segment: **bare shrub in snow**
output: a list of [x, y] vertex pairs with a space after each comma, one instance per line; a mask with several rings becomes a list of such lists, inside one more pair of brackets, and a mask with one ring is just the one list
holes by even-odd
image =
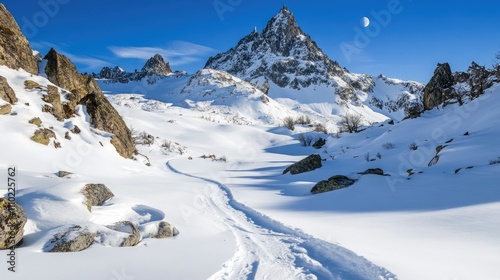
[[370, 154], [368, 153], [367, 152], [364, 156], [365, 161], [369, 162], [370, 160]]
[[287, 117], [283, 120], [284, 122], [284, 126], [291, 130], [292, 132], [295, 128], [295, 122], [293, 118], [291, 117]]
[[498, 159], [491, 160], [489, 161], [489, 165], [491, 165], [500, 164], [500, 157], [496, 158]]
[[309, 117], [310, 116], [303, 116], [305, 115], [301, 116], [294, 122], [297, 124], [303, 125], [307, 125], [311, 123], [311, 121]]
[[395, 144], [391, 143], [392, 142], [388, 142], [384, 144], [381, 146], [385, 149], [393, 149], [395, 148]]
[[300, 141], [301, 146], [306, 147], [311, 146], [313, 138], [309, 135], [301, 134], [298, 137], [299, 143]]
[[410, 150], [414, 151], [418, 149], [418, 145], [414, 142], [410, 144], [409, 147]]
[[328, 134], [328, 132], [326, 128], [323, 124], [319, 123], [318, 124], [314, 124], [314, 131], [323, 133]]
[[347, 132], [352, 133], [357, 132], [363, 120], [363, 116], [356, 114], [349, 114], [349, 113], [341, 117], [341, 121], [339, 123], [341, 131], [342, 132]]
[[382, 155], [378, 152], [376, 156], [379, 160], [380, 159], [382, 158]]

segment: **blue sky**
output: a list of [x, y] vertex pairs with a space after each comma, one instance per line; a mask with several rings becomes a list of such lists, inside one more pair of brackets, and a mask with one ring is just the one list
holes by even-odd
[[[265, 1], [257, 0], [210, 0], [206, 1], [182, 0], [119, 1], [73, 0], [11, 0], [2, 2], [13, 14], [34, 48], [45, 54], [52, 46], [71, 58], [81, 72], [99, 71], [102, 67], [119, 65], [130, 71], [141, 68], [147, 58], [156, 53], [162, 54], [175, 70], [185, 70], [192, 73], [203, 67], [209, 56], [228, 50], [256, 27], [261, 32], [268, 20], [277, 13], [284, 3], [290, 8], [303, 31], [310, 35], [330, 58], [337, 61], [352, 72], [387, 76], [415, 80], [426, 83], [431, 77], [437, 62], [449, 62], [453, 71], [466, 69], [473, 60], [483, 65], [491, 66], [492, 60], [500, 45], [500, 1], [496, 1], [365, 0], [308, 0]], [[368, 28], [361, 27], [361, 20], [363, 16], [369, 17], [373, 24]], [[378, 20], [374, 14], [386, 15]]]

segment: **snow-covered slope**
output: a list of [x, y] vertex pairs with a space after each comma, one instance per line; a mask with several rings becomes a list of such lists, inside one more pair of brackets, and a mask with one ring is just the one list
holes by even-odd
[[[2, 155], [0, 162], [0, 169], [6, 171], [9, 166], [17, 166], [18, 180], [16, 200], [25, 210], [28, 216], [23, 245], [16, 250], [18, 265], [13, 279], [54, 278], [88, 279], [93, 278], [116, 279], [131, 277], [148, 279], [167, 274], [174, 279], [227, 279], [271, 276], [276, 279], [284, 276], [289, 279], [352, 278], [368, 279], [373, 277], [392, 278], [391, 273], [346, 249], [319, 239], [276, 221], [239, 203], [228, 187], [216, 181], [182, 173], [169, 163], [175, 158], [192, 159], [193, 166], [207, 166], [215, 171], [228, 165], [229, 161], [246, 159], [237, 155], [247, 147], [246, 141], [263, 134], [272, 127], [257, 127], [237, 125], [222, 125], [203, 119], [203, 112], [142, 99], [135, 95], [116, 95], [111, 97], [117, 108], [129, 126], [139, 131], [154, 135], [151, 143], [138, 146], [137, 160], [128, 160], [119, 156], [110, 142], [110, 135], [90, 127], [84, 107], [80, 106], [75, 117], [59, 122], [51, 114], [42, 112], [44, 87], [52, 84], [44, 78], [0, 66], [0, 75], [4, 76], [15, 91], [19, 101], [13, 105], [13, 115], [0, 115], [0, 123]], [[47, 253], [53, 236], [77, 225], [98, 234], [90, 248], [78, 253]], [[101, 206], [95, 206], [89, 213], [80, 192], [84, 185], [91, 183], [104, 183], [116, 196]], [[117, 248], [127, 234], [112, 230], [107, 227], [121, 221], [130, 221], [138, 225], [143, 239], [140, 244], [132, 248]], [[41, 127], [53, 130], [56, 136], [47, 146], [30, 141], [30, 137], [36, 129], [36, 125], [27, 122], [36, 116], [42, 120]], [[170, 239], [160, 240], [148, 238], [161, 220], [166, 220], [176, 226], [181, 234]], [[26, 90], [23, 83], [30, 79], [40, 84], [41, 89]], [[60, 179], [55, 173], [61, 170], [74, 173]], [[12, 278], [13, 273], [1, 268], [0, 276]], [[75, 274], [82, 263], [93, 268]], [[78, 135], [69, 132], [76, 125], [82, 130]], [[60, 143], [61, 148], [55, 149], [55, 140]], [[5, 194], [8, 190], [1, 186], [0, 193]], [[64, 138], [68, 132], [71, 139]], [[278, 255], [284, 259], [277, 262]], [[223, 152], [227, 148], [227, 159]]]

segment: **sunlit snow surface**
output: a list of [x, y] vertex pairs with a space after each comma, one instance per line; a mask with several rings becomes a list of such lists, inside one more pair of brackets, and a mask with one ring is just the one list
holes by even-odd
[[[356, 134], [341, 134], [340, 138], [312, 132], [309, 126], [297, 125], [294, 132], [277, 126], [286, 114], [298, 116], [307, 112], [293, 109], [302, 104], [272, 99], [270, 103], [262, 103], [259, 93], [237, 80], [234, 84], [239, 90], [212, 91], [213, 101], [200, 93], [184, 91], [186, 98], [168, 96], [179, 92], [189, 80], [154, 88], [155, 94], [165, 93], [161, 103], [133, 93], [150, 94], [122, 85], [124, 94], [107, 95], [129, 126], [157, 137], [152, 146], [138, 146], [140, 153], [148, 157], [152, 166], [148, 168], [142, 155], [134, 161], [121, 158], [110, 143], [109, 135], [92, 129], [82, 107], [78, 115], [61, 123], [42, 111], [41, 92], [24, 90], [23, 81], [30, 78], [43, 85], [50, 84], [47, 80], [0, 66], [0, 74], [8, 79], [19, 100], [12, 108], [17, 115], [0, 116], [1, 148], [0, 171], [13, 164], [18, 167], [19, 190], [17, 200], [25, 209], [29, 218], [22, 247], [17, 249], [18, 261], [17, 274], [8, 273], [5, 262], [0, 269], [1, 279], [158, 279], [158, 274], [174, 279], [369, 279], [396, 277], [402, 279], [495, 279], [500, 273], [500, 226], [498, 222], [500, 165], [488, 164], [500, 156], [496, 143], [500, 136], [500, 120], [497, 108], [500, 103], [500, 88], [495, 87], [479, 98], [461, 107], [454, 105], [427, 112], [420, 118], [389, 125], [386, 120]], [[116, 240], [111, 239], [78, 253], [43, 253], [44, 245], [61, 226], [75, 224], [96, 228], [126, 219], [139, 224], [144, 235], [150, 222], [165, 220], [175, 225], [181, 233], [176, 237], [162, 240], [146, 238], [134, 248], [112, 248]], [[116, 196], [89, 214], [78, 191], [87, 183], [105, 183]], [[314, 184], [333, 175], [345, 175], [359, 180], [347, 189], [316, 195], [308, 193]], [[312, 153], [319, 153], [325, 160], [321, 169], [298, 175], [282, 175], [282, 171], [290, 164]], [[28, 139], [38, 127], [27, 122], [34, 117], [41, 117], [43, 127], [53, 127], [62, 148], [37, 144]], [[327, 137], [327, 146], [319, 150], [301, 147], [296, 138], [305, 131], [315, 138]], [[307, 106], [313, 121], [330, 122], [328, 127], [334, 132], [336, 117], [317, 114], [319, 106]], [[357, 173], [376, 166], [392, 176], [361, 175]], [[63, 135], [76, 123], [83, 132], [66, 141]], [[440, 159], [436, 165], [427, 167], [439, 145], [448, 145], [439, 153]], [[375, 113], [366, 105], [367, 118], [385, 119], [387, 114]], [[74, 172], [67, 178], [57, 178], [54, 173], [60, 170]], [[161, 145], [170, 140], [177, 148], [167, 151]], [[220, 87], [209, 82], [201, 88], [208, 90]], [[227, 161], [200, 158], [212, 154]], [[416, 152], [407, 148], [412, 142], [418, 145]], [[390, 142], [395, 148], [383, 148]], [[410, 168], [415, 174], [407, 176]], [[185, 99], [197, 102], [188, 104]]]

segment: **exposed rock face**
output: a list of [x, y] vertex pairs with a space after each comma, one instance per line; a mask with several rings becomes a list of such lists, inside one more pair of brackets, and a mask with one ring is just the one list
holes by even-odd
[[368, 169], [365, 171], [358, 174], [367, 175], [377, 175], [386, 176], [386, 175], [382, 169], [378, 168], [371, 168], [373, 169]]
[[58, 88], [48, 84], [47, 89], [47, 95], [43, 96], [42, 100], [52, 105], [47, 111], [56, 117], [57, 120], [62, 121], [64, 120], [64, 112], [63, 107], [61, 103], [61, 96], [59, 92]]
[[293, 175], [311, 171], [316, 169], [322, 167], [321, 158], [322, 157], [318, 154], [313, 154], [302, 160], [290, 166], [283, 171], [283, 175], [289, 172]]
[[0, 5], [0, 65], [5, 65], [10, 68], [15, 69], [21, 68], [30, 73], [36, 75], [38, 74], [38, 65], [35, 57], [27, 39], [22, 33], [14, 18], [1, 2]]
[[169, 63], [164, 61], [164, 59], [161, 55], [157, 54], [152, 57], [152, 58], [148, 59], [148, 60], [142, 69], [142, 72], [147, 74], [151, 74], [164, 75], [164, 76], [168, 75], [172, 73]]
[[12, 104], [16, 103], [18, 101], [14, 91], [10, 86], [7, 81], [5, 77], [0, 76], [0, 98], [9, 103]]
[[55, 235], [53, 239], [51, 239], [47, 245], [45, 250], [49, 252], [78, 252], [86, 249], [91, 246], [94, 241], [96, 234], [91, 232], [87, 229], [77, 225], [68, 229], [64, 232]]
[[141, 234], [137, 226], [132, 223], [128, 221], [122, 221], [108, 227], [111, 229], [129, 234], [129, 236], [123, 240], [123, 241], [120, 246], [121, 247], [129, 247], [136, 246], [141, 240]]
[[92, 72], [92, 76], [97, 79], [103, 80], [107, 83], [127, 83], [131, 81], [139, 81], [145, 78], [149, 84], [153, 84], [169, 75], [173, 73], [177, 75], [185, 75], [186, 72], [177, 71], [173, 72], [168, 62], [165, 62], [164, 58], [161, 55], [157, 54], [156, 55], [147, 60], [141, 71], [130, 72], [124, 71], [121, 67], [117, 66], [113, 68], [107, 67], [103, 67], [101, 71], [97, 74]]
[[312, 146], [317, 149], [319, 149], [323, 147], [326, 143], [326, 140], [322, 138], [321, 138], [317, 140]]
[[22, 207], [15, 203], [11, 202], [6, 198], [2, 197], [0, 200], [0, 250], [6, 249], [11, 247], [17, 244], [22, 240], [24, 231], [24, 227], [27, 221], [27, 217]]
[[[220, 53], [208, 60], [204, 68], [222, 70], [252, 83], [262, 83], [269, 81], [282, 88], [288, 87], [296, 90], [307, 88], [313, 85], [326, 85], [334, 88], [336, 94], [344, 100], [349, 100], [353, 98], [355, 89], [366, 89], [364, 85], [351, 80], [348, 76], [348, 71], [343, 69], [337, 62], [333, 61], [326, 55], [322, 51], [311, 38], [300, 29], [293, 15], [287, 8], [283, 7], [278, 14], [271, 19], [260, 35], [256, 30], [240, 40], [235, 47], [224, 53]], [[366, 76], [368, 85], [372, 84], [371, 78]]]
[[126, 158], [131, 158], [135, 152], [135, 148], [132, 140], [130, 131], [121, 117], [116, 110], [105, 97], [93, 77], [79, 74], [76, 68], [69, 59], [58, 53], [52, 48], [45, 57], [48, 61], [45, 71], [49, 80], [55, 84], [71, 91], [67, 97], [70, 103], [62, 105], [65, 117], [68, 118], [73, 115], [78, 104], [82, 104], [87, 107], [87, 111], [90, 116], [91, 122], [96, 128], [109, 132], [113, 134], [111, 141], [120, 155]]
[[56, 136], [54, 132], [52, 130], [44, 128], [45, 129], [40, 129], [36, 130], [34, 134], [31, 138], [32, 141], [45, 145], [48, 145], [50, 142], [50, 138], [56, 138]]
[[91, 122], [96, 128], [113, 133], [111, 140], [111, 142], [115, 147], [118, 153], [125, 158], [132, 158], [136, 150], [132, 138], [132, 134], [121, 117], [111, 104], [102, 93], [93, 93], [86, 96], [81, 102], [82, 104], [86, 106], [88, 114], [90, 115]]
[[355, 180], [349, 178], [345, 176], [340, 175], [336, 175], [336, 176], [331, 177], [327, 180], [324, 180], [317, 183], [311, 190], [311, 194], [316, 194], [330, 191], [345, 188], [350, 186], [355, 183]]
[[446, 96], [450, 95], [452, 90], [451, 87], [454, 83], [453, 73], [452, 75], [451, 69], [448, 63], [439, 64], [438, 65], [434, 73], [434, 75], [424, 89], [424, 109], [428, 110], [432, 109], [437, 106], [442, 104]]
[[40, 127], [42, 123], [42, 120], [40, 118], [36, 117], [32, 119], [28, 122], [31, 124], [33, 124], [37, 126], [38, 127]]
[[4, 105], [0, 105], [0, 115], [5, 115], [11, 113], [12, 107], [10, 104], [6, 104]]
[[66, 171], [59, 171], [55, 174], [59, 177], [62, 178], [69, 175], [73, 174], [73, 173]]
[[175, 227], [171, 226], [168, 222], [163, 221], [158, 224], [158, 230], [156, 234], [151, 237], [153, 238], [157, 238], [161, 239], [162, 238], [166, 238], [178, 235], [179, 232], [178, 231]]
[[114, 197], [114, 195], [105, 185], [101, 184], [87, 184], [81, 191], [85, 198], [84, 204], [86, 205], [88, 210], [91, 212], [92, 208], [92, 206], [99, 206], [103, 205], [105, 201], [109, 200], [110, 198]]

